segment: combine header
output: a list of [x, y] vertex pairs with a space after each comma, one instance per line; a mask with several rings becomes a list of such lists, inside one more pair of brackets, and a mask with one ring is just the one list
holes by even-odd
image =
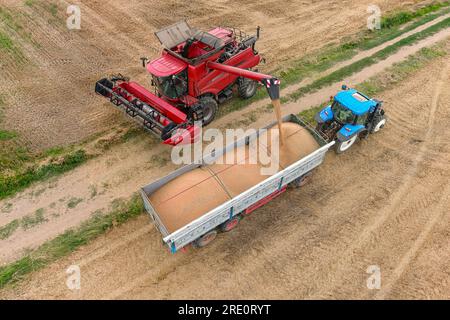
[[241, 98], [248, 99], [255, 94], [259, 83], [266, 87], [277, 111], [277, 116], [281, 125], [281, 116], [279, 110], [279, 80], [271, 76], [252, 71], [262, 60], [254, 45], [259, 38], [259, 27], [255, 36], [248, 36], [244, 33], [235, 29], [218, 27], [207, 32], [198, 31], [190, 27], [184, 20], [155, 33], [164, 48], [162, 55], [149, 63], [147, 58], [142, 58], [143, 63], [150, 75], [152, 84], [156, 89], [154, 94], [142, 86], [121, 75], [100, 79], [95, 86], [95, 92], [110, 99], [113, 104], [122, 108], [130, 116], [140, 118], [145, 128], [161, 137], [165, 144], [176, 145], [182, 142], [192, 142], [200, 131], [193, 123], [197, 121], [205, 125], [211, 123], [215, 117], [219, 105], [231, 98], [235, 88]]

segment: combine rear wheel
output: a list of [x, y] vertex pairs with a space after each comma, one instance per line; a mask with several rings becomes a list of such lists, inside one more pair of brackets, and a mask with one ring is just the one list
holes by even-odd
[[200, 99], [200, 103], [202, 110], [203, 121], [203, 125], [205, 126], [209, 124], [214, 120], [218, 107], [218, 105], [216, 101], [213, 97], [209, 96], [205, 96], [201, 98]]
[[257, 90], [258, 83], [256, 81], [246, 78], [241, 78], [239, 82], [238, 83], [238, 90], [239, 96], [243, 99], [248, 99], [254, 96]]
[[215, 239], [217, 235], [217, 231], [216, 230], [212, 230], [194, 241], [193, 243], [194, 247], [199, 248], [200, 248], [204, 247], [210, 243]]

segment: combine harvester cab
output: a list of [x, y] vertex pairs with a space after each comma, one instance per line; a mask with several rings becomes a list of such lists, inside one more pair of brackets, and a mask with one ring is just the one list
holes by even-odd
[[[267, 87], [265, 80], [269, 80], [274, 77], [258, 74], [249, 71], [261, 62], [261, 57], [255, 49], [255, 44], [259, 36], [259, 27], [256, 35], [250, 36], [236, 29], [218, 27], [206, 32], [199, 31], [190, 27], [184, 20], [155, 33], [164, 48], [160, 57], [150, 62], [146, 58], [142, 58], [143, 64], [150, 76], [152, 84], [155, 88], [155, 94], [138, 84], [121, 75], [99, 80], [95, 86], [95, 92], [109, 99], [116, 106], [120, 107], [130, 116], [139, 118], [146, 129], [160, 136], [165, 144], [174, 145], [184, 142], [188, 143], [196, 140], [199, 130], [193, 123], [197, 121], [202, 125], [208, 125], [215, 117], [219, 104], [231, 98], [236, 87], [241, 98], [246, 99], [255, 95], [259, 81]], [[248, 71], [254, 78], [248, 78]]]

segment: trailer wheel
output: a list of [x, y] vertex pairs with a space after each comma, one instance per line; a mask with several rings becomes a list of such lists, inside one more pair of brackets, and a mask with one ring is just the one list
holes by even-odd
[[235, 217], [225, 222], [220, 226], [220, 230], [223, 232], [228, 232], [236, 228], [239, 223], [240, 219], [238, 216]]
[[310, 182], [312, 174], [312, 172], [309, 172], [305, 174], [291, 182], [291, 185], [295, 188], [303, 187], [304, 186]]
[[358, 136], [356, 133], [353, 137], [347, 140], [343, 141], [338, 140], [336, 143], [336, 153], [340, 154], [348, 150], [355, 142]]
[[209, 96], [205, 96], [201, 98], [200, 99], [200, 104], [202, 108], [203, 124], [205, 126], [211, 123], [214, 119], [217, 111], [218, 105], [216, 101], [213, 97]]
[[204, 247], [210, 243], [215, 239], [217, 235], [217, 231], [216, 230], [212, 230], [194, 241], [193, 243], [194, 247], [199, 248], [200, 248]]
[[258, 83], [256, 81], [246, 78], [240, 78], [240, 80], [238, 83], [238, 90], [239, 96], [243, 99], [248, 99], [254, 96], [257, 90]]

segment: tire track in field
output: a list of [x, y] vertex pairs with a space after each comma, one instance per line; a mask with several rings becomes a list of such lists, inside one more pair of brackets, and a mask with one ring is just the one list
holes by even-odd
[[390, 294], [393, 288], [401, 278], [406, 270], [415, 258], [419, 250], [430, 235], [430, 233], [438, 222], [443, 218], [447, 217], [449, 219], [448, 205], [450, 202], [445, 201], [449, 199], [450, 193], [450, 184], [448, 184], [444, 187], [443, 198], [436, 209], [435, 213], [426, 224], [424, 228], [405, 255], [404, 255], [395, 269], [388, 278], [387, 282], [375, 296], [376, 299], [386, 299]]
[[[414, 179], [416, 179], [419, 171], [419, 166], [422, 166], [428, 149], [428, 145], [433, 139], [435, 118], [438, 106], [439, 97], [444, 82], [447, 77], [447, 69], [445, 66], [441, 72], [440, 77], [436, 83], [435, 90], [432, 96], [425, 131], [424, 129], [423, 141], [418, 148], [414, 158], [410, 162], [407, 172], [402, 176], [402, 182], [397, 190], [390, 195], [388, 204], [377, 212], [377, 216], [372, 222], [368, 224], [355, 240], [342, 255], [343, 258], [337, 261], [334, 267], [335, 271], [332, 276], [335, 281], [330, 281], [330, 287], [336, 288], [340, 288], [343, 284], [347, 270], [346, 266], [356, 265], [356, 259], [361, 259], [361, 256], [357, 254], [367, 243], [378, 243], [382, 240], [378, 230], [390, 219], [395, 218], [399, 224], [407, 218], [401, 210], [405, 204], [404, 200], [414, 188]], [[433, 203], [432, 199], [425, 199], [429, 203]], [[435, 182], [443, 176], [436, 176]], [[416, 107], [413, 105], [409, 105], [410, 110]], [[326, 286], [325, 291], [330, 290]], [[404, 153], [401, 149], [399, 153]]]
[[[430, 218], [425, 227], [414, 242], [411, 247], [403, 257], [393, 272], [392, 276], [388, 278], [388, 284], [382, 288], [380, 292], [375, 297], [378, 299], [384, 299], [389, 295], [392, 289], [403, 274], [416, 255], [418, 251], [422, 246], [433, 228], [440, 219], [447, 214], [448, 207], [443, 206], [449, 204], [445, 201], [450, 197], [450, 185], [448, 182], [446, 186], [442, 186], [443, 192], [443, 198], [440, 199], [439, 205], [434, 214]], [[439, 100], [444, 84], [447, 83], [448, 76], [450, 69], [450, 64], [446, 64], [442, 69], [439, 79], [436, 84], [435, 90], [432, 99], [430, 114], [427, 130], [425, 136], [425, 142], [429, 142], [434, 128], [433, 124], [435, 121], [435, 115], [439, 104]], [[419, 155], [423, 160], [424, 152]], [[421, 151], [427, 147], [425, 146]]]

